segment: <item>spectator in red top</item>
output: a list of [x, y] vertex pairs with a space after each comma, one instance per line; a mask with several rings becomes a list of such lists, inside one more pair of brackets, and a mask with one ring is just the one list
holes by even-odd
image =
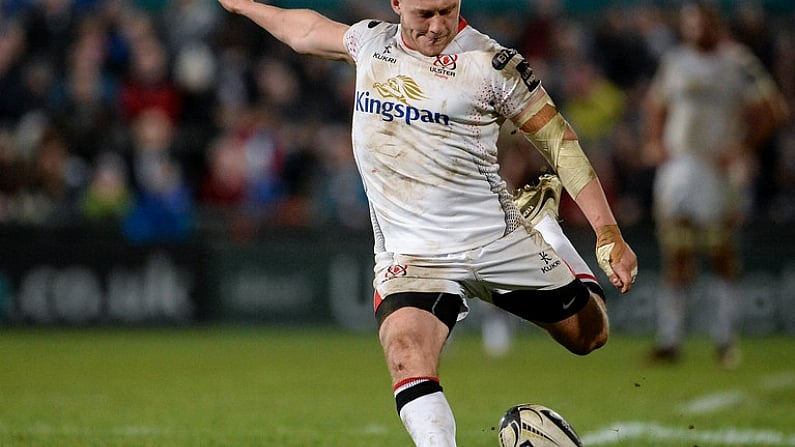
[[161, 110], [174, 122], [178, 122], [181, 111], [182, 100], [180, 91], [169, 75], [170, 62], [165, 46], [152, 34], [146, 34], [136, 38], [133, 43], [128, 79], [123, 84], [119, 96], [120, 113], [123, 119], [128, 120], [134, 119], [139, 113], [147, 109], [156, 108]]

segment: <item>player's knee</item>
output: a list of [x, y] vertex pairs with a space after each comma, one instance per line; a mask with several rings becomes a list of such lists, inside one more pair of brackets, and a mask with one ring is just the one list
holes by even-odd
[[580, 333], [577, 337], [572, 340], [572, 343], [566, 346], [569, 351], [575, 354], [583, 356], [588, 354], [602, 347], [607, 343], [609, 336], [609, 331], [605, 325], [601, 327], [597, 327], [591, 330]]
[[426, 365], [424, 362], [427, 356], [422, 355], [424, 350], [421, 342], [415, 334], [403, 333], [399, 333], [388, 337], [382, 340], [384, 352], [388, 368], [393, 378], [400, 378], [406, 376], [422, 374], [426, 374], [431, 365]]
[[391, 375], [397, 379], [414, 375], [436, 375], [439, 354], [449, 332], [447, 326], [431, 314], [423, 310], [411, 307], [404, 307], [394, 312], [385, 319], [379, 330], [379, 336]]
[[592, 295], [587, 305], [577, 314], [562, 322], [552, 325], [547, 328], [552, 336], [567, 349], [571, 352], [578, 355], [586, 355], [602, 347], [607, 343], [609, 336], [609, 325], [603, 303], [599, 297]]
[[404, 371], [410, 368], [413, 363], [412, 359], [416, 350], [419, 348], [413, 337], [401, 336], [390, 339], [389, 343], [383, 347], [388, 366], [390, 370], [395, 372]]
[[572, 353], [577, 355], [584, 356], [589, 354], [601, 347], [606, 343], [607, 339], [600, 340], [587, 338], [577, 339], [574, 343], [563, 345]]
[[609, 338], [609, 331], [606, 325], [600, 327], [598, 331], [588, 337], [581, 355], [585, 355], [590, 353], [604, 346], [607, 342]]

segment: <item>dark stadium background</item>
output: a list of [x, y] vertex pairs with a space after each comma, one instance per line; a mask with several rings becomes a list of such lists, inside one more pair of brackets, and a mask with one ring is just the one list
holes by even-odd
[[[367, 209], [350, 152], [348, 126], [352, 104], [352, 70], [344, 65], [297, 56], [244, 19], [230, 15], [210, 0], [107, 0], [7, 0], [0, 3], [0, 325], [187, 325], [218, 322], [331, 325], [357, 330], [371, 330], [371, 246]], [[615, 330], [646, 335], [652, 328], [658, 259], [649, 212], [652, 170], [640, 163], [640, 102], [661, 50], [674, 41], [676, 2], [508, 1], [463, 1], [464, 16], [479, 28], [522, 52], [575, 126], [602, 179], [628, 238], [640, 257], [638, 286], [628, 297], [610, 296]], [[744, 333], [751, 334], [795, 333], [795, 122], [791, 122], [762, 149], [741, 242], [744, 249]], [[795, 6], [784, 0], [764, 2], [720, 2], [736, 38], [750, 45], [771, 72], [795, 111]], [[386, 1], [293, 1], [275, 4], [316, 7], [348, 23], [363, 17], [393, 18]], [[564, 223], [587, 260], [592, 258], [593, 237], [580, 216], [564, 203]], [[464, 327], [476, 328], [477, 311]], [[694, 313], [694, 326], [709, 315]], [[505, 144], [524, 145], [507, 135]]]

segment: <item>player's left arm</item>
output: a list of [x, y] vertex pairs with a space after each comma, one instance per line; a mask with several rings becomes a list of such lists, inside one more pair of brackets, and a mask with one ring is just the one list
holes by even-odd
[[758, 148], [773, 135], [775, 131], [787, 121], [789, 114], [788, 108], [786, 100], [776, 87], [775, 85], [767, 84], [758, 95], [755, 95], [746, 105], [744, 116], [746, 123], [746, 131], [743, 145], [753, 151]]
[[773, 133], [789, 120], [789, 110], [786, 100], [776, 84], [773, 78], [760, 61], [749, 49], [741, 45], [735, 45], [729, 48], [734, 51], [734, 55], [746, 79], [746, 104], [744, 116], [746, 123], [746, 131], [743, 146], [753, 151], [771, 137]]
[[611, 283], [624, 293], [630, 290], [637, 274], [637, 258], [633, 250], [624, 240], [600, 182], [588, 158], [581, 148], [576, 134], [568, 122], [559, 111], [543, 87], [538, 86], [533, 94], [533, 99], [523, 112], [512, 119], [521, 132], [542, 154], [558, 174], [563, 185], [586, 217], [597, 236], [596, 253], [598, 264], [606, 273]]

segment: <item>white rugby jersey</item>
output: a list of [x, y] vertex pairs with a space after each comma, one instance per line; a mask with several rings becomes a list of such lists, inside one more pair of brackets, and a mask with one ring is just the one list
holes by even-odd
[[709, 158], [717, 157], [731, 145], [740, 143], [745, 132], [743, 115], [746, 102], [758, 100], [775, 88], [772, 80], [762, 67], [761, 63], [744, 47], [730, 44], [710, 53], [701, 53], [686, 46], [682, 46], [665, 55], [652, 85], [652, 92], [659, 101], [667, 105], [667, 122], [663, 136], [666, 146], [674, 155], [691, 154]]
[[501, 237], [519, 226], [518, 212], [498, 171], [496, 143], [501, 123], [523, 111], [540, 88], [523, 58], [461, 21], [458, 34], [440, 57], [427, 57], [407, 46], [402, 40], [398, 24], [366, 20], [353, 25], [345, 35], [345, 46], [356, 64], [356, 93], [352, 128], [354, 155], [369, 198], [376, 250], [415, 255], [436, 255], [457, 252], [482, 246]]

